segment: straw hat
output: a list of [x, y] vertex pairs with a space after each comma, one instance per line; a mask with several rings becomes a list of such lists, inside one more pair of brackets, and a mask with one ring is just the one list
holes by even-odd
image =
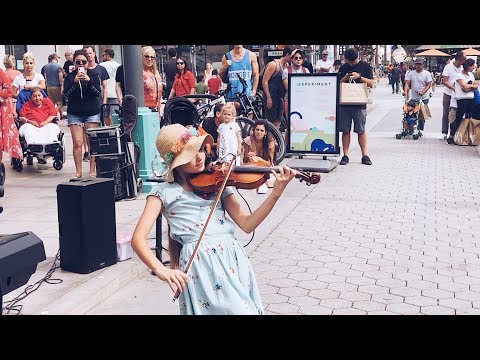
[[162, 127], [159, 131], [156, 141], [156, 146], [159, 153], [164, 160], [168, 167], [167, 182], [174, 182], [173, 169], [179, 166], [187, 163], [194, 159], [197, 154], [204, 143], [213, 144], [213, 137], [209, 134], [200, 136], [199, 132], [193, 127], [189, 129], [179, 124], [173, 124]]

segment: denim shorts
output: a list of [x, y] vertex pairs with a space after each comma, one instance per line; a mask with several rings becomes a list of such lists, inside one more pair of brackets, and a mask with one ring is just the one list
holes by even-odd
[[100, 115], [101, 114], [90, 115], [92, 116], [80, 116], [74, 115], [70, 113], [67, 113], [67, 117], [68, 125], [78, 125], [83, 126], [86, 122], [92, 123], [96, 123], [101, 124]]

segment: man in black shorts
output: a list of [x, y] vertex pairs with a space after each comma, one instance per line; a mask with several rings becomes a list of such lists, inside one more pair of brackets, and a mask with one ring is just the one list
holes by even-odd
[[[373, 165], [370, 159], [367, 155], [367, 139], [365, 130], [366, 118], [366, 105], [340, 105], [340, 111], [338, 124], [339, 126], [338, 130], [342, 133], [342, 145], [344, 155], [340, 161], [340, 165], [346, 165], [349, 161], [348, 155], [350, 143], [350, 137], [352, 121], [354, 125], [354, 132], [358, 134], [358, 141], [362, 154], [361, 163], [367, 165]], [[366, 62], [358, 59], [358, 51], [353, 48], [348, 48], [344, 54], [346, 62], [339, 68], [338, 75], [339, 82], [349, 82], [350, 77], [353, 77], [354, 82], [359, 83], [366, 83], [369, 88], [373, 87], [373, 74], [372, 67]]]

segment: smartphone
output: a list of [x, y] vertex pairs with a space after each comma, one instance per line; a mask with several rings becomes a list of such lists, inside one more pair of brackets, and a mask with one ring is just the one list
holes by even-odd
[[78, 73], [85, 73], [85, 68], [83, 67], [79, 67], [78, 69]]

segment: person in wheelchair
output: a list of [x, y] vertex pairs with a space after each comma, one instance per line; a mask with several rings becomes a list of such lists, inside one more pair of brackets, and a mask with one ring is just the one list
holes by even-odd
[[[45, 145], [59, 142], [59, 135], [61, 131], [59, 125], [53, 122], [57, 117], [57, 112], [53, 103], [48, 97], [44, 97], [42, 89], [38, 87], [35, 87], [30, 90], [30, 99], [23, 104], [19, 112], [19, 120], [21, 125], [19, 129], [19, 135], [24, 138], [26, 145], [37, 144]], [[37, 158], [39, 164], [46, 164], [45, 156], [40, 154]], [[27, 165], [32, 165], [33, 161], [32, 156], [27, 156]]]

